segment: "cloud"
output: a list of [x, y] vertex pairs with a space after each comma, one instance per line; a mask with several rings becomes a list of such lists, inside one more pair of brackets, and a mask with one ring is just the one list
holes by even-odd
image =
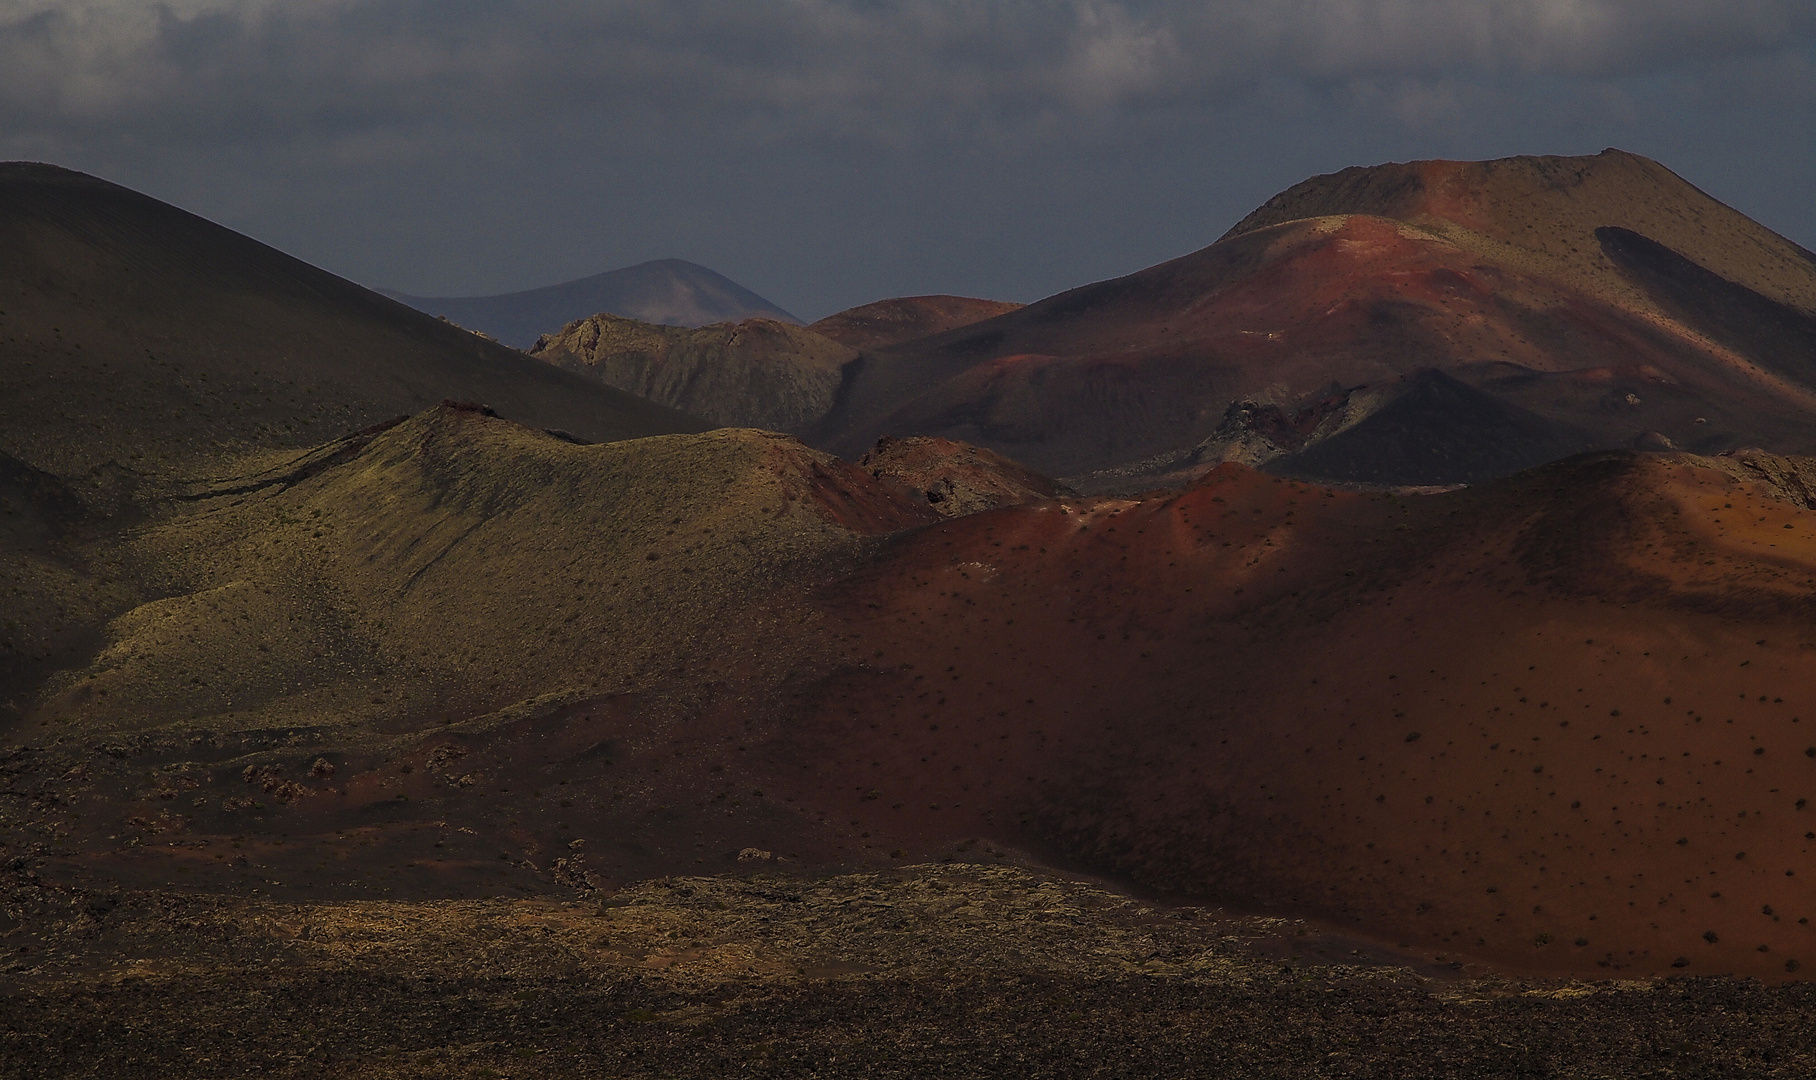
[[442, 123], [511, 125], [570, 114], [640, 125], [755, 123], [800, 132], [886, 140], [906, 127], [1031, 124], [1181, 103], [1213, 104], [1262, 80], [1430, 80], [1429, 104], [1449, 82], [1474, 75], [1545, 72], [1592, 77], [1626, 76], [1690, 62], [1801, 48], [1816, 39], [1816, 6], [1804, 0], [1157, 0], [505, 0], [0, 0], [0, 116], [14, 132], [118, 127], [162, 137], [277, 138], [300, 127], [349, 130]]
[[1387, 159], [1593, 152], [1611, 144], [1658, 156], [1811, 244], [1809, 121], [1816, 112], [1816, 3], [1805, 0], [413, 0], [0, 0], [0, 156], [56, 161], [138, 187], [357, 278], [429, 295], [506, 291], [659, 256], [703, 260], [805, 315], [893, 293], [961, 290], [1023, 299], [1167, 257], [1221, 232], [1268, 195], [1312, 173]]

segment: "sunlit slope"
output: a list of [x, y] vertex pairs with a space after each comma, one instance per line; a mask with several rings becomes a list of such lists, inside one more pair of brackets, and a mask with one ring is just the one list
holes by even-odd
[[521, 422], [600, 440], [700, 429], [700, 422], [543, 364], [422, 314], [188, 213], [105, 181], [46, 165], [0, 164], [0, 452], [89, 488], [110, 471], [127, 479], [206, 473], [227, 460], [264, 451], [305, 447], [447, 398], [480, 400]]
[[438, 407], [400, 424], [322, 448], [292, 469], [191, 489], [165, 519], [138, 529], [121, 549], [98, 549], [102, 577], [142, 600], [88, 631], [97, 641], [92, 659], [53, 677], [20, 733], [184, 727], [326, 726], [349, 738], [497, 708], [542, 694], [624, 692], [664, 677], [687, 650], [706, 647], [716, 620], [775, 587], [774, 579], [836, 554], [864, 533], [934, 519], [931, 511], [858, 471], [778, 435], [736, 430], [582, 446], [470, 410]]
[[1228, 465], [1186, 490], [1138, 499], [1047, 499], [942, 521], [923, 497], [781, 437], [737, 430], [582, 446], [469, 410], [444, 408], [310, 452], [287, 469], [193, 490], [113, 555], [91, 548], [90, 573], [131, 591], [93, 594], [86, 654], [20, 696], [9, 740], [29, 745], [11, 782], [61, 794], [8, 827], [62, 834], [55, 872], [72, 881], [165, 881], [176, 859], [219, 888], [241, 881], [199, 841], [237, 836], [270, 886], [447, 895], [499, 887], [583, 891], [651, 875], [736, 866], [747, 848], [805, 867], [1014, 852], [1178, 895], [1318, 917], [1425, 952], [1561, 972], [1794, 974], [1816, 958], [1808, 858], [1816, 839], [1816, 640], [1809, 631], [1816, 580], [1816, 467], [1772, 456], [1587, 455], [1452, 494], [1401, 497], [1336, 491]]

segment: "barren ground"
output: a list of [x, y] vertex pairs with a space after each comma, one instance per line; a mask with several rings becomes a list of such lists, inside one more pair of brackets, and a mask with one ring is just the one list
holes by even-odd
[[1232, 917], [1206, 908], [1151, 906], [1091, 884], [1014, 868], [953, 863], [815, 878], [772, 872], [659, 880], [585, 898], [304, 904], [170, 892], [68, 897], [13, 874], [12, 893], [38, 892], [37, 913], [0, 969], [0, 1074], [7, 1077], [324, 1076], [356, 1077], [1027, 1076], [1411, 1077], [1807, 1076], [1815, 1065], [1808, 1041], [1816, 995], [1806, 986], [1700, 979], [1616, 982], [1512, 981], [1447, 967], [1407, 967], [1404, 958], [1288, 920]]

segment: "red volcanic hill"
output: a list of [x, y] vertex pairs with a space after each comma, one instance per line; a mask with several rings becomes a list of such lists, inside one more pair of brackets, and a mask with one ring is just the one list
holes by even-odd
[[[219, 479], [164, 502], [121, 546], [73, 533], [62, 564], [104, 607], [72, 629], [95, 647], [36, 683], [14, 683], [8, 790], [57, 796], [0, 805], [0, 842], [57, 835], [32, 872], [76, 892], [181, 879], [198, 888], [341, 896], [588, 890], [655, 875], [728, 870], [751, 848], [798, 869], [1010, 853], [1241, 908], [1302, 914], [1428, 953], [1553, 972], [1787, 975], [1816, 961], [1816, 634], [1816, 466], [1770, 455], [1590, 454], [1450, 494], [1407, 496], [1330, 489], [1226, 464], [1183, 490], [1135, 498], [1049, 498], [944, 520], [909, 490], [778, 435], [732, 430], [583, 446], [456, 406], [333, 443], [271, 474]], [[48, 593], [40, 628], [70, 628]], [[235, 862], [211, 859], [233, 837]]]
[[811, 324], [809, 329], [854, 349], [873, 349], [892, 346], [945, 332], [1019, 309], [1021, 304], [946, 295], [932, 295], [889, 299], [866, 304], [839, 312]]
[[1782, 974], [1816, 961], [1816, 805], [1816, 639], [1809, 630], [1816, 576], [1816, 517], [1808, 509], [1809, 465], [1764, 458], [1718, 460], [1619, 453], [1579, 458], [1466, 492], [1409, 498], [1339, 493], [1226, 465], [1184, 492], [1142, 499], [1042, 503], [968, 517], [916, 533], [821, 600], [870, 659], [835, 672], [792, 704], [800, 718], [765, 753], [776, 784], [885, 846], [931, 855], [934, 841], [980, 835], [1168, 892], [1324, 917], [1421, 949], [1556, 970]]
[[[1576, 974], [1808, 974], [1816, 947], [1816, 461], [1749, 450], [1716, 456], [1605, 449], [1497, 475], [1633, 433], [1791, 445], [1802, 435], [1796, 350], [1808, 318], [1790, 262], [1697, 246], [1644, 215], [1701, 197], [1664, 172], [1609, 154], [1583, 163], [1458, 167], [1497, 207], [1527, 191], [1535, 224], [1588, 229], [1607, 264], [1481, 255], [1517, 230], [1426, 221], [1419, 169], [1393, 185], [1335, 184], [1368, 210], [1264, 222], [1189, 257], [925, 339], [840, 360], [836, 415], [905, 424], [916, 415], [1017, 440], [1033, 463], [1103, 460], [1106, 483], [1187, 477], [1179, 490], [1080, 498], [1002, 456], [924, 436], [883, 443], [862, 466], [767, 431], [686, 432], [692, 420], [495, 346], [147, 200], [63, 174], [4, 215], [6, 421], [1, 458], [0, 842], [9, 893], [71, 910], [126, 888], [308, 898], [587, 895], [655, 875], [890, 866], [902, 860], [1023, 858], [1253, 911], [1296, 913], [1433, 955]], [[433, 387], [505, 390], [529, 426], [455, 400], [390, 417]], [[1468, 478], [1474, 486], [1421, 496], [1315, 484], [1286, 470], [1384, 484]], [[1597, 178], [1605, 166], [1655, 204], [1620, 217]], [[567, 415], [594, 425], [577, 435], [546, 429]]]
[[[1611, 150], [1590, 158], [1519, 158], [1483, 163], [1430, 162], [1353, 170], [1308, 181], [1273, 199], [1212, 247], [1120, 279], [1089, 285], [947, 334], [867, 353], [849, 369], [842, 395], [817, 432], [822, 444], [853, 455], [881, 434], [932, 434], [975, 442], [1087, 487], [1124, 489], [1198, 474], [1223, 459], [1265, 464], [1274, 471], [1339, 480], [1425, 484], [1480, 481], [1582, 449], [1623, 446], [1643, 437], [1709, 453], [1747, 444], [1793, 453], [1816, 447], [1816, 258], [1643, 158]], [[1354, 446], [1307, 460], [1302, 453], [1346, 433]], [[1459, 452], [1455, 438], [1477, 427], [1487, 433]], [[1381, 420], [1385, 408], [1409, 394], [1414, 399]], [[1434, 371], [1445, 403], [1432, 405]], [[1495, 433], [1520, 431], [1516, 448]]]

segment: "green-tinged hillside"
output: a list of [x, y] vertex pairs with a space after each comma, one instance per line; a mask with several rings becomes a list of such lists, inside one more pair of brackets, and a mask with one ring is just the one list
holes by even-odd
[[711, 645], [713, 622], [771, 588], [780, 569], [837, 555], [864, 533], [932, 519], [932, 513], [854, 469], [782, 436], [738, 429], [583, 446], [468, 409], [446, 406], [306, 454], [297, 467], [187, 488], [119, 542], [72, 543], [62, 592], [38, 601], [21, 636], [78, 640], [93, 652], [53, 675], [36, 705], [22, 685], [23, 732], [97, 732], [166, 726], [223, 731], [279, 725], [337, 729], [357, 738], [497, 708], [540, 695], [623, 692], [644, 686]]

